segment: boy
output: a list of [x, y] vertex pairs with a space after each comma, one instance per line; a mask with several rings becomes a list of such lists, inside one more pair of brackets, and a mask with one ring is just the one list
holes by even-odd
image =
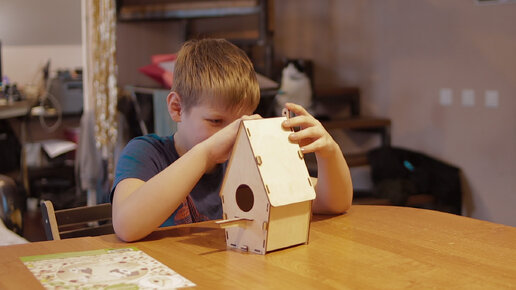
[[[166, 100], [171, 118], [178, 124], [175, 135], [164, 137], [149, 135], [135, 138], [125, 148], [118, 162], [111, 196], [113, 207], [113, 226], [118, 237], [126, 241], [133, 241], [143, 238], [159, 227], [222, 218], [222, 206], [219, 193], [226, 166], [224, 162], [229, 158], [241, 119], [255, 119], [261, 116], [252, 115], [259, 102], [259, 90], [253, 66], [243, 51], [227, 41], [218, 39], [205, 39], [186, 42], [179, 52], [174, 71], [174, 81], [171, 91]], [[346, 211], [351, 204], [352, 190], [349, 170], [339, 147], [319, 122], [310, 115], [301, 106], [286, 103], [286, 108], [298, 115], [284, 122], [284, 128], [301, 127], [300, 131], [291, 134], [289, 140], [300, 143], [303, 153], [316, 152], [319, 174], [319, 180], [316, 186], [317, 197], [313, 207], [316, 213], [340, 213]]]

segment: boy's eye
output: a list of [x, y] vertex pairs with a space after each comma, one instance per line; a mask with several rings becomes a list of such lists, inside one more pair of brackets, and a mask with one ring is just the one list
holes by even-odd
[[223, 120], [221, 119], [206, 119], [207, 121], [213, 124], [219, 125], [223, 123]]

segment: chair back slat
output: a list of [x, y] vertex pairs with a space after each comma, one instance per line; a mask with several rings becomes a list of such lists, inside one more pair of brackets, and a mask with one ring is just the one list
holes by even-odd
[[86, 236], [93, 236], [113, 233], [111, 205], [109, 203], [91, 206], [87, 206], [58, 210], [54, 210], [51, 201], [41, 201], [41, 208], [45, 232], [48, 240], [55, 240]]
[[113, 233], [113, 227], [111, 223], [107, 224], [105, 224], [97, 226], [93, 226], [86, 228], [82, 228], [60, 232], [60, 235], [61, 239], [74, 238], [78, 237], [91, 236], [96, 236]]
[[93, 222], [103, 220], [110, 220], [112, 216], [111, 208], [111, 204], [106, 203], [93, 206], [86, 206], [60, 210], [55, 213], [57, 223], [60, 227], [66, 225], [76, 224], [88, 222]]
[[41, 210], [43, 219], [43, 223], [47, 240], [60, 240], [58, 225], [55, 216], [55, 212], [53, 206], [53, 204], [49, 201], [42, 201], [41, 204]]

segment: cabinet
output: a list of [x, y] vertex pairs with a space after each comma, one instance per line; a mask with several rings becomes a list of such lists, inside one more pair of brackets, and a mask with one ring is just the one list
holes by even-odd
[[272, 71], [273, 47], [272, 42], [273, 26], [269, 16], [271, 12], [272, 0], [170, 0], [162, 1], [156, 0], [152, 1], [134, 0], [118, 0], [117, 5], [117, 20], [124, 22], [169, 20], [173, 21], [181, 21], [183, 25], [183, 40], [206, 37], [225, 38], [237, 45], [247, 52], [255, 64], [256, 70], [270, 77]]

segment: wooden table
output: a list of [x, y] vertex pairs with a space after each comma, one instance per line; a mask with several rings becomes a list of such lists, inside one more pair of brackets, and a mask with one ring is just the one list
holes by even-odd
[[135, 246], [205, 289], [265, 289], [393, 288], [463, 288], [496, 289], [516, 287], [516, 228], [444, 213], [419, 209], [385, 206], [354, 205], [347, 214], [336, 216], [314, 216], [311, 229], [309, 244], [272, 252], [264, 256], [244, 253], [226, 249], [223, 230], [214, 227], [214, 222], [166, 228], [153, 233], [144, 241], [128, 244], [120, 241], [113, 235], [34, 243], [30, 244], [0, 247], [0, 289], [36, 289], [42, 287], [20, 261], [19, 257], [23, 256], [75, 251]]
[[14, 102], [13, 103], [5, 104], [0, 105], [0, 119], [6, 119], [18, 117], [22, 117], [27, 116], [33, 104], [29, 101], [25, 100], [22, 101]]

